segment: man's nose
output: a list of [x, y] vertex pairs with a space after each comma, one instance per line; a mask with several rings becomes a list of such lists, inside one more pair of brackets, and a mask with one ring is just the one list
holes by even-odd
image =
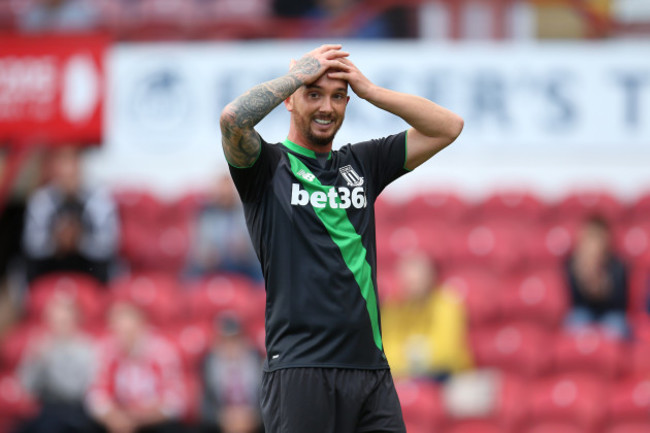
[[322, 101], [320, 108], [320, 111], [325, 112], [329, 112], [333, 111], [332, 104], [330, 98], [323, 98]]

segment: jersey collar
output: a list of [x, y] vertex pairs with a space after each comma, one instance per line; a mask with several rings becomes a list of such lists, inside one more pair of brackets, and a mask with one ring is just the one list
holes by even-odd
[[[305, 148], [291, 141], [287, 138], [281, 143], [290, 150], [303, 156], [308, 157], [313, 159], [317, 159], [317, 155], [314, 151]], [[331, 159], [331, 150], [328, 154], [327, 159]]]

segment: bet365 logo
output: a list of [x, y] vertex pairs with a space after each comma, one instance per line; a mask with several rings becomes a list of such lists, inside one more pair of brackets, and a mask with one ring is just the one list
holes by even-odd
[[[324, 191], [315, 191], [311, 194], [307, 191], [301, 188], [300, 184], [292, 183], [291, 205], [296, 206], [305, 206], [310, 205], [315, 208], [322, 208], [329, 207], [333, 209], [347, 209], [351, 207], [358, 209], [367, 207], [367, 200], [365, 196], [363, 187], [356, 187], [352, 189], [343, 186], [339, 187], [331, 187], [326, 194]], [[304, 173], [308, 176], [314, 176], [310, 174]]]

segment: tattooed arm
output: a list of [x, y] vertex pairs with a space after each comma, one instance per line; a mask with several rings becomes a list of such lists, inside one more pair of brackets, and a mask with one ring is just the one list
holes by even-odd
[[261, 140], [254, 127], [279, 104], [291, 95], [301, 86], [315, 82], [330, 68], [339, 65], [338, 59], [348, 56], [347, 52], [340, 51], [342, 45], [323, 45], [305, 55], [291, 66], [289, 73], [283, 76], [256, 86], [246, 92], [227, 105], [221, 113], [220, 122], [223, 149], [228, 163], [238, 167], [249, 167], [255, 162], [261, 146]]

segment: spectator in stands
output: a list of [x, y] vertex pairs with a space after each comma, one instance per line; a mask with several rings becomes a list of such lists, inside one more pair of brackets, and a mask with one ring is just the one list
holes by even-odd
[[592, 216], [584, 221], [579, 231], [577, 242], [565, 266], [565, 271], [570, 293], [571, 309], [566, 319], [566, 326], [573, 331], [583, 329], [588, 326], [598, 326], [609, 336], [616, 338], [624, 338], [629, 336], [630, 332], [626, 317], [628, 290], [626, 269], [624, 264], [612, 249], [610, 228], [606, 220], [599, 216]]
[[275, 15], [280, 17], [295, 18], [302, 17], [311, 12], [315, 8], [317, 0], [272, 0], [272, 9]]
[[420, 251], [402, 256], [397, 265], [398, 284], [401, 298], [386, 302], [381, 310], [384, 346], [393, 374], [397, 377], [425, 377], [443, 381], [450, 375], [470, 368], [472, 363], [467, 334], [467, 320], [464, 306], [453, 292], [438, 285], [436, 268], [427, 255]]
[[237, 318], [226, 314], [217, 321], [217, 333], [211, 349], [204, 361], [202, 371], [203, 394], [202, 407], [202, 423], [204, 432], [239, 433], [251, 433], [261, 431], [262, 427], [259, 404], [259, 396], [261, 357], [246, 337]]
[[45, 433], [89, 432], [97, 431], [98, 427], [86, 413], [83, 403], [86, 392], [92, 381], [95, 373], [96, 361], [93, 341], [79, 328], [79, 312], [75, 303], [71, 298], [64, 296], [55, 296], [47, 306], [44, 312], [45, 331], [42, 337], [30, 342], [19, 368], [19, 372], [24, 386], [36, 399], [42, 405], [39, 414], [20, 429], [20, 433]]
[[74, 31], [89, 30], [95, 28], [98, 24], [99, 14], [93, 2], [81, 0], [40, 0], [35, 5], [31, 6], [21, 18], [19, 22], [20, 27], [23, 31], [32, 32], [59, 31]]
[[[358, 4], [358, 0], [316, 0], [316, 6], [305, 17], [317, 18], [335, 23], [341, 22], [343, 24], [338, 26], [325, 28], [319, 28], [319, 26], [314, 26], [311, 30], [322, 34], [315, 34], [312, 36], [334, 36], [360, 38], [386, 38], [390, 37], [390, 31], [383, 16], [372, 16], [364, 9], [354, 8]], [[351, 16], [355, 20], [349, 20]]]
[[112, 335], [102, 348], [98, 375], [87, 397], [87, 403], [90, 411], [97, 421], [104, 426], [109, 433], [127, 433], [142, 432], [152, 433], [181, 432], [183, 426], [180, 420], [185, 413], [187, 402], [179, 355], [172, 345], [149, 329], [147, 322], [141, 311], [132, 304], [124, 302], [116, 302], [112, 307], [109, 314], [109, 325]]
[[119, 230], [118, 218], [115, 205], [108, 193], [101, 191], [82, 187], [80, 155], [77, 150], [71, 147], [54, 150], [49, 161], [51, 170], [49, 182], [34, 193], [27, 204], [23, 242], [27, 263], [27, 277], [30, 282], [42, 274], [60, 271], [67, 271], [87, 273], [101, 282], [106, 282], [109, 276], [109, 266], [116, 252]]
[[249, 238], [241, 204], [230, 176], [224, 175], [214, 183], [209, 195], [198, 211], [194, 226], [193, 240], [190, 253], [190, 261], [187, 273], [192, 277], [197, 277], [212, 273], [225, 272], [240, 273], [257, 280], [261, 279], [261, 267], [253, 249]]

